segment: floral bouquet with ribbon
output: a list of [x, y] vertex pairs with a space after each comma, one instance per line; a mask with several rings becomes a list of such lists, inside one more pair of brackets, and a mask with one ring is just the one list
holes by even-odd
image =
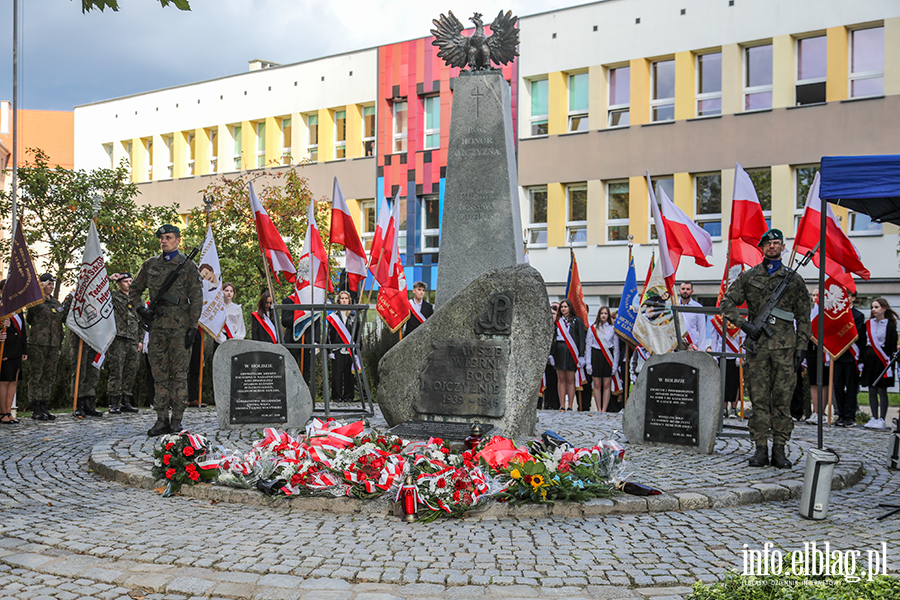
[[170, 434], [161, 437], [154, 451], [154, 459], [152, 473], [157, 479], [165, 479], [167, 482], [163, 497], [169, 497], [178, 492], [183, 484], [193, 485], [201, 479], [201, 473], [206, 470], [213, 471], [218, 468], [218, 462], [206, 460], [206, 455], [209, 448], [207, 439], [203, 436], [184, 431], [178, 434]]

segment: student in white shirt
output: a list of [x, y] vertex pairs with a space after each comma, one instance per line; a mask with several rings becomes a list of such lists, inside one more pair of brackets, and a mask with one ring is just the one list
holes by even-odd
[[599, 309], [596, 319], [587, 334], [585, 354], [587, 373], [593, 377], [592, 396], [593, 394], [592, 410], [607, 411], [610, 399], [612, 378], [618, 366], [618, 342], [610, 316], [610, 308], [603, 306]]

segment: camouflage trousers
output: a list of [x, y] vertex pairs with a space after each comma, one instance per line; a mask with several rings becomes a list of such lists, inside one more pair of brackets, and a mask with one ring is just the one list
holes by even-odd
[[155, 383], [154, 407], [160, 419], [168, 419], [171, 412], [171, 420], [181, 421], [184, 413], [187, 399], [187, 382], [191, 352], [191, 348], [184, 348], [185, 330], [151, 328], [149, 335], [148, 358]]
[[132, 339], [116, 336], [107, 353], [106, 361], [109, 370], [108, 395], [112, 397], [124, 395], [131, 396], [138, 367], [138, 342]]
[[79, 338], [76, 337], [72, 345], [73, 383], [73, 392], [74, 394], [75, 377], [79, 347], [81, 347], [81, 364], [78, 385], [78, 398], [94, 397], [96, 394], [96, 389], [99, 378], [100, 370], [91, 365], [97, 354], [95, 350], [87, 344], [82, 344]]
[[793, 427], [793, 422], [790, 412], [790, 405], [797, 377], [794, 366], [794, 351], [791, 347], [782, 349], [761, 349], [753, 356], [747, 356], [746, 369], [752, 407], [752, 414], [749, 424], [751, 439], [758, 444], [767, 444], [770, 431], [775, 445], [784, 445], [789, 441]]
[[32, 408], [44, 404], [48, 407], [51, 400], [53, 388], [56, 380], [57, 368], [61, 347], [30, 344], [28, 351], [29, 378], [28, 385], [28, 392]]

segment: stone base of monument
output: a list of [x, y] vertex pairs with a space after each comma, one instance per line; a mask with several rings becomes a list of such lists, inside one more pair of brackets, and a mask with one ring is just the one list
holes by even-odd
[[662, 444], [682, 446], [686, 449], [701, 453], [709, 454], [713, 452], [716, 440], [716, 434], [723, 410], [720, 386], [720, 370], [715, 360], [705, 353], [693, 351], [670, 353], [652, 356], [644, 365], [630, 394], [623, 413], [623, 430], [630, 444]]
[[[463, 441], [472, 434], [471, 429], [474, 424], [437, 421], [414, 420], [402, 423], [389, 429], [389, 433], [393, 434], [406, 439], [428, 439], [432, 437], [442, 438], [446, 441]], [[494, 426], [489, 424], [478, 424], [481, 425], [483, 437], [487, 438], [494, 434]]]
[[390, 427], [411, 421], [425, 421], [471, 425], [476, 422], [496, 426], [494, 433], [517, 439], [533, 436], [537, 415], [537, 394], [549, 351], [553, 329], [544, 282], [538, 271], [526, 264], [490, 270], [471, 282], [437, 309], [431, 317], [387, 353], [379, 363], [378, 403]]
[[224, 429], [259, 429], [270, 427], [281, 429], [303, 429], [311, 417], [313, 405], [311, 395], [298, 366], [288, 350], [280, 345], [256, 341], [232, 339], [224, 343], [217, 349], [213, 362], [213, 383], [219, 428]]

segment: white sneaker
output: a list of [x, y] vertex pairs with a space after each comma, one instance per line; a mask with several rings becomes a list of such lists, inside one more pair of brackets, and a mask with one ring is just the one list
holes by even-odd
[[818, 417], [817, 413], [813, 413], [806, 421], [806, 423], [813, 424], [817, 424], [818, 422]]
[[864, 427], [871, 429], [883, 430], [887, 428], [886, 424], [884, 420], [879, 418], [873, 418], [866, 423]]

